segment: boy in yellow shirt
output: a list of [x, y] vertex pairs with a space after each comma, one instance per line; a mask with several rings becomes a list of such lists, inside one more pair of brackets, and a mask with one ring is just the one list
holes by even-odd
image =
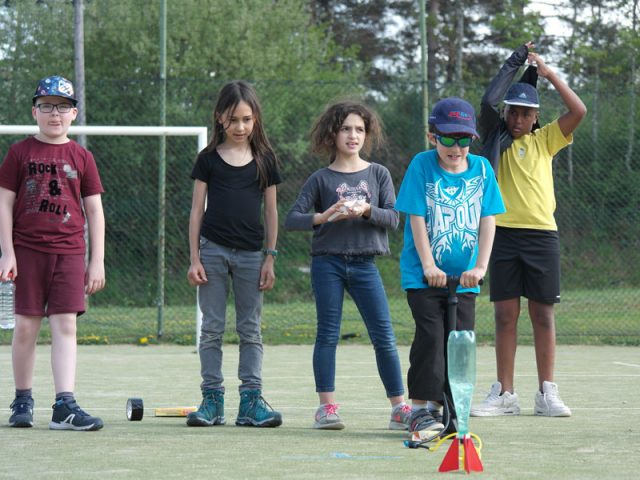
[[[517, 324], [520, 311], [520, 297], [526, 297], [533, 328], [539, 387], [535, 395], [534, 414], [542, 416], [571, 416], [571, 411], [560, 398], [557, 386], [553, 381], [555, 354], [555, 329], [554, 304], [560, 302], [560, 258], [559, 239], [554, 214], [556, 208], [552, 170], [552, 157], [574, 140], [572, 134], [586, 114], [586, 107], [574, 91], [533, 51], [533, 45], [530, 41], [513, 52], [485, 92], [482, 100], [479, 129], [483, 145], [483, 155], [488, 157], [495, 169], [507, 212], [496, 217], [496, 232], [490, 263], [490, 297], [495, 309], [497, 378], [485, 400], [471, 409], [471, 416], [519, 415], [520, 408], [514, 388], [514, 368], [517, 343]], [[568, 112], [538, 130], [539, 100], [535, 85], [538, 75], [554, 85]], [[510, 85], [517, 72], [526, 60], [531, 65], [520, 82]], [[497, 103], [504, 97], [505, 109], [501, 118]]]

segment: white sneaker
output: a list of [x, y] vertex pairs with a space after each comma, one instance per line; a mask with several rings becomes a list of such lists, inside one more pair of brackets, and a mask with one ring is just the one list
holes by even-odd
[[487, 416], [520, 415], [520, 408], [518, 404], [518, 395], [515, 393], [505, 392], [501, 395], [502, 386], [500, 382], [496, 382], [491, 386], [491, 390], [485, 399], [480, 404], [472, 405], [470, 412], [470, 416], [478, 417]]
[[548, 381], [544, 381], [542, 386], [543, 392], [536, 392], [535, 398], [534, 415], [552, 417], [567, 417], [571, 416], [571, 411], [562, 400], [559, 395], [557, 384]]

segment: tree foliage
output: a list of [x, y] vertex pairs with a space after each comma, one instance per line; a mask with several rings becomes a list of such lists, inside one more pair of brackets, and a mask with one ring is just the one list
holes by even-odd
[[[362, 67], [353, 47], [338, 45], [327, 31], [313, 22], [307, 4], [296, 0], [263, 1], [259, 0], [189, 0], [167, 2], [167, 77], [166, 124], [171, 125], [210, 125], [217, 90], [227, 81], [242, 78], [254, 83], [262, 101], [267, 132], [281, 157], [285, 179], [309, 158], [306, 135], [312, 119], [333, 96], [359, 92]], [[91, 125], [157, 125], [160, 117], [160, 2], [129, 0], [85, 0], [84, 31], [86, 102], [87, 123]], [[89, 137], [89, 147], [96, 157], [106, 187], [105, 202], [108, 226], [107, 257], [118, 260], [110, 275], [129, 286], [124, 296], [116, 294], [117, 302], [153, 302], [155, 277], [143, 282], [131, 278], [130, 265], [137, 265], [141, 271], [155, 272], [156, 238], [141, 234], [156, 230], [158, 191], [158, 140], [123, 137], [116, 142], [106, 137]], [[73, 79], [73, 2], [66, 0], [23, 1], [0, 3], [0, 82], [11, 101], [0, 104], [0, 120], [6, 124], [31, 124], [30, 111], [31, 97], [38, 79], [56, 73]], [[183, 285], [182, 270], [188, 257], [185, 222], [188, 215], [192, 182], [189, 175], [195, 154], [194, 147], [167, 151], [167, 270]], [[98, 301], [109, 301], [106, 293]]]
[[[364, 66], [367, 79], [373, 82], [386, 82], [399, 73], [415, 68], [417, 59], [415, 55], [419, 41], [419, 31], [417, 27], [416, 4], [415, 0], [370, 0], [365, 2], [358, 0], [310, 0], [309, 3], [314, 23], [321, 27], [343, 47], [349, 46], [353, 48], [358, 59]], [[336, 58], [340, 63], [343, 59]]]
[[[266, 130], [282, 161], [285, 180], [279, 191], [283, 215], [308, 173], [326, 163], [309, 153], [307, 131], [325, 104], [336, 98], [359, 96], [376, 106], [383, 118], [389, 145], [373, 159], [388, 164], [397, 186], [409, 161], [423, 146], [419, 0], [167, 0], [167, 125], [212, 125], [211, 112], [218, 89], [228, 80], [244, 78], [254, 83], [263, 102]], [[589, 251], [605, 242], [624, 248], [626, 262], [615, 275], [622, 279], [638, 257], [640, 183], [637, 142], [640, 135], [635, 108], [639, 80], [636, 61], [640, 47], [637, 29], [638, 0], [563, 0], [552, 12], [538, 13], [532, 7], [546, 3], [527, 0], [429, 0], [427, 4], [429, 102], [460, 93], [477, 107], [485, 87], [513, 48], [532, 39], [543, 58], [571, 84], [588, 106], [589, 114], [575, 134], [574, 145], [555, 158], [558, 217], [568, 251]], [[86, 93], [87, 124], [95, 125], [157, 125], [160, 113], [160, 0], [85, 0], [84, 26]], [[73, 0], [0, 0], [0, 82], [6, 100], [0, 104], [0, 121], [4, 124], [31, 124], [30, 99], [38, 79], [54, 73], [73, 78]], [[96, 153], [103, 176], [120, 190], [106, 192], [109, 227], [108, 255], [147, 271], [154, 269], [155, 240], [144, 239], [134, 232], [153, 229], [156, 222], [158, 148], [155, 141], [124, 137], [115, 145], [106, 138], [89, 138], [89, 148]], [[190, 146], [168, 151], [169, 206], [167, 238], [177, 247], [167, 267], [181, 276], [187, 254], [184, 218], [189, 209], [190, 167], [195, 153]], [[561, 101], [544, 80], [540, 81], [543, 120], [551, 120], [565, 111]], [[307, 237], [299, 234], [284, 247], [305, 258]], [[137, 291], [130, 293], [149, 300], [154, 294], [152, 280]], [[612, 257], [605, 251], [600, 260], [603, 270]], [[299, 282], [283, 291], [307, 288]], [[573, 264], [569, 273], [586, 271]], [[391, 237], [397, 253], [399, 237]]]

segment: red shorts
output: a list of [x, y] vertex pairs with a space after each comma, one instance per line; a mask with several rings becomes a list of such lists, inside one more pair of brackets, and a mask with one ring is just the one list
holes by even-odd
[[81, 315], [85, 310], [85, 265], [84, 254], [59, 254], [45, 253], [20, 246], [16, 246], [15, 251], [18, 273], [16, 280], [15, 309], [16, 314], [41, 317], [57, 314], [74, 313]]

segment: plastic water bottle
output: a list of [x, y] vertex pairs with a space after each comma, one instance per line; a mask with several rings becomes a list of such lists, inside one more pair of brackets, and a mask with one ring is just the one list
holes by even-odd
[[15, 325], [15, 286], [13, 280], [9, 280], [5, 281], [0, 281], [0, 328], [5, 329], [13, 329]]
[[448, 350], [448, 376], [458, 421], [458, 432], [459, 436], [469, 433], [468, 423], [476, 375], [476, 344], [474, 331], [452, 331], [449, 336], [447, 348]]

